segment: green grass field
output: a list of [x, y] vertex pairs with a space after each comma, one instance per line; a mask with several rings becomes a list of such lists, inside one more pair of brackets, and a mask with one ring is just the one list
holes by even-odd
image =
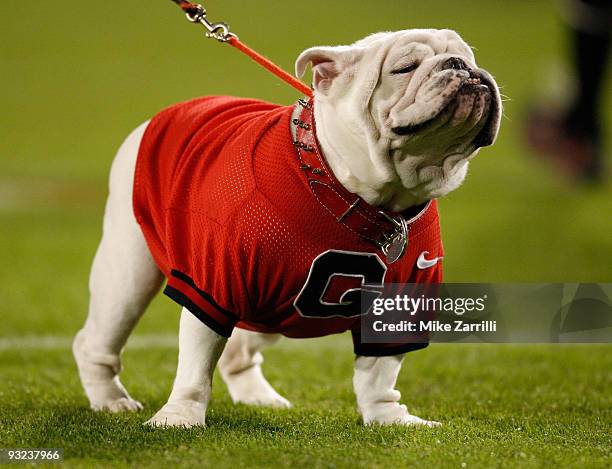
[[187, 430], [158, 430], [142, 427], [142, 419], [165, 402], [173, 378], [176, 349], [168, 343], [153, 347], [147, 342], [125, 352], [125, 384], [148, 406], [142, 414], [118, 415], [100, 414], [87, 410], [66, 344], [49, 344], [50, 349], [2, 351], [0, 364], [5, 381], [0, 398], [0, 431], [2, 446], [29, 446], [62, 447], [74, 466], [118, 464], [166, 467], [176, 464], [210, 467], [439, 467], [610, 467], [611, 359], [608, 346], [542, 346], [438, 345], [407, 359], [398, 386], [413, 411], [446, 423], [441, 429], [365, 428], [359, 424], [351, 388], [352, 359], [349, 340], [333, 338], [310, 342], [284, 340], [268, 357], [264, 367], [273, 385], [294, 403], [294, 409], [280, 411], [262, 410], [232, 404], [220, 380], [215, 381], [213, 400], [207, 418], [208, 428]]
[[[126, 350], [124, 384], [147, 406], [142, 414], [113, 416], [89, 412], [69, 350], [70, 339], [86, 318], [87, 274], [100, 233], [108, 170], [115, 150], [130, 130], [168, 104], [204, 94], [235, 94], [290, 104], [297, 95], [231, 49], [202, 38], [202, 32], [187, 23], [170, 1], [84, 3], [60, 1], [52, 2], [0, 2], [1, 117], [0, 134], [0, 306], [0, 447], [61, 447], [71, 466], [191, 466], [422, 467], [610, 467], [612, 460], [612, 349], [611, 345], [573, 346], [535, 345], [436, 345], [408, 357], [397, 384], [412, 411], [446, 423], [441, 429], [365, 428], [359, 425], [351, 390], [352, 354], [346, 336], [310, 341], [284, 341], [266, 353], [265, 369], [272, 383], [296, 405], [289, 411], [267, 411], [232, 405], [221, 382], [216, 381], [206, 430], [151, 430], [140, 424], [162, 405], [169, 392], [175, 367], [178, 308], [168, 299], [157, 297]], [[521, 142], [521, 124], [532, 99], [563, 88], [564, 33], [552, 1], [470, 1], [432, 0], [428, 2], [334, 2], [210, 1], [205, 3], [213, 20], [227, 20], [245, 41], [290, 70], [299, 51], [312, 45], [349, 43], [373, 31], [418, 27], [449, 27], [457, 30], [475, 47], [478, 62], [493, 72], [509, 98], [499, 142], [476, 158], [465, 186], [441, 201], [446, 280], [458, 282], [612, 282], [612, 182], [596, 188], [570, 187], [537, 161]], [[602, 107], [612, 109], [609, 87]], [[608, 111], [606, 133], [609, 144], [611, 116]]]

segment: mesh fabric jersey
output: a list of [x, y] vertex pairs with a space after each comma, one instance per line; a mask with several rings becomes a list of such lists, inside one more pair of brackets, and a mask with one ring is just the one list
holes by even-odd
[[[219, 334], [228, 337], [235, 327], [295, 337], [315, 337], [352, 330], [356, 353], [363, 355], [390, 355], [421, 348], [426, 344], [361, 344], [359, 306], [350, 317], [321, 317], [317, 311], [298, 311], [294, 305], [296, 298], [304, 288], [315, 260], [332, 252], [341, 261], [348, 262], [360, 255], [372, 257], [384, 267], [384, 283], [439, 283], [442, 278], [441, 262], [423, 271], [415, 266], [418, 255], [427, 250], [430, 257], [443, 256], [436, 202], [431, 203], [421, 217], [410, 225], [408, 250], [398, 262], [387, 265], [379, 248], [339, 223], [313, 195], [293, 144], [290, 128], [293, 106], [280, 106], [256, 100], [220, 96], [201, 98], [172, 106], [153, 118], [147, 128], [140, 146], [134, 181], [133, 208], [155, 262], [169, 280], [164, 293], [186, 308]], [[364, 277], [343, 274], [344, 267], [340, 261], [337, 271], [325, 280], [325, 289], [316, 301], [326, 305], [343, 304], [343, 293], [363, 285]]]

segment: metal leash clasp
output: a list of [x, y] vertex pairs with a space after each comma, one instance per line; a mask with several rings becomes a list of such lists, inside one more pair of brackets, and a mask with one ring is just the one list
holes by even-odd
[[185, 14], [188, 21], [195, 23], [199, 23], [203, 25], [207, 31], [206, 37], [213, 38], [221, 42], [229, 42], [232, 37], [238, 39], [238, 36], [231, 32], [228, 24], [223, 22], [211, 23], [206, 16], [206, 10], [202, 5], [198, 4], [193, 12], [186, 12]]

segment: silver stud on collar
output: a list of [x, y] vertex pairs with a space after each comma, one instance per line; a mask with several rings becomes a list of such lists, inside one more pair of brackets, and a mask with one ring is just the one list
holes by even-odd
[[294, 142], [293, 140], [293, 145], [307, 152], [312, 152], [314, 151], [314, 147], [312, 146], [297, 140], [295, 140]]
[[292, 120], [293, 124], [305, 130], [310, 130], [311, 127], [310, 124], [306, 123], [303, 121], [299, 119], [296, 118]]
[[298, 104], [302, 106], [303, 108], [311, 110], [312, 108], [312, 107], [308, 101], [302, 98], [298, 99]]

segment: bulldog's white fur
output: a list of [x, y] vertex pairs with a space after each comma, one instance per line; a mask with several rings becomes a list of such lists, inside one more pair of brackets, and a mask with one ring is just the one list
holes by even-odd
[[[491, 144], [498, 132], [501, 106], [497, 87], [490, 75], [476, 67], [471, 49], [455, 32], [448, 30], [408, 30], [392, 33], [377, 33], [349, 46], [311, 48], [301, 53], [296, 63], [296, 74], [302, 75], [307, 65], [312, 63], [317, 136], [331, 169], [343, 185], [372, 204], [398, 211], [446, 194], [459, 186], [465, 177], [468, 163], [480, 146]], [[131, 201], [135, 161], [146, 123], [136, 129], [121, 146], [111, 169], [109, 194], [104, 219], [103, 236], [94, 260], [90, 280], [91, 297], [87, 321], [75, 339], [73, 349], [83, 386], [93, 409], [116, 412], [142, 409], [142, 405], [131, 397], [119, 381], [121, 352], [131, 332], [151, 299], [160, 288], [163, 278], [152, 259], [143, 236], [133, 214]], [[276, 392], [263, 376], [261, 349], [279, 339], [277, 335], [255, 333], [236, 329], [229, 340], [219, 336], [183, 308], [180, 321], [178, 369], [173, 388], [167, 403], [147, 423], [157, 426], [185, 426], [204, 425], [213, 372], [217, 364], [234, 402], [273, 407], [289, 407], [290, 403]], [[436, 425], [409, 414], [395, 386], [403, 357], [360, 357], [355, 359], [354, 386], [358, 407], [365, 424]]]

